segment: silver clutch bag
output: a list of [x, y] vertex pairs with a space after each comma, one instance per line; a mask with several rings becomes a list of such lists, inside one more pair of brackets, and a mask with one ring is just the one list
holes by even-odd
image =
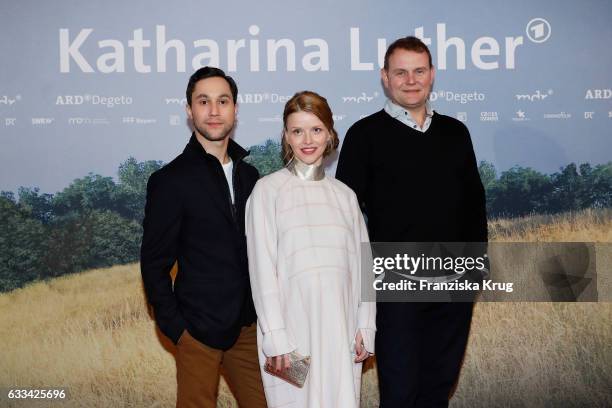
[[309, 369], [311, 357], [309, 356], [302, 356], [296, 352], [289, 352], [290, 368], [282, 371], [283, 372], [275, 372], [274, 368], [266, 363], [264, 366], [264, 371], [271, 375], [278, 377], [300, 388], [302, 388], [306, 379]]

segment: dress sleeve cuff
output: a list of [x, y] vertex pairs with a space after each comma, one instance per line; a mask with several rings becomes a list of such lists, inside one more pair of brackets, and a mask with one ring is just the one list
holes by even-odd
[[369, 353], [374, 354], [375, 350], [375, 335], [376, 331], [372, 329], [362, 328], [358, 329], [360, 330], [362, 336], [365, 349], [369, 352]]
[[263, 334], [262, 348], [263, 352], [266, 357], [272, 357], [285, 354], [294, 351], [296, 347], [293, 342], [289, 340], [289, 337], [285, 329], [277, 329]]

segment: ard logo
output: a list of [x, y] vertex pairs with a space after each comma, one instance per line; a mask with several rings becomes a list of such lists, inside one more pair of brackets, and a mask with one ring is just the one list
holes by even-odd
[[593, 99], [611, 99], [612, 97], [612, 89], [588, 89], [586, 92], [585, 98], [586, 100]]
[[82, 105], [84, 102], [84, 97], [81, 95], [59, 95], [56, 100], [56, 105]]
[[237, 99], [238, 103], [249, 104], [258, 104], [263, 102], [264, 100], [264, 94], [258, 93], [249, 93], [245, 94], [238, 94]]

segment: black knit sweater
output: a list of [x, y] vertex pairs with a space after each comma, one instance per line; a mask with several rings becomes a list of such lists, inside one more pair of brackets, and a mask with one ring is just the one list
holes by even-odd
[[487, 231], [485, 198], [468, 129], [460, 121], [447, 116], [434, 113], [430, 127], [423, 133], [408, 127], [382, 110], [355, 123], [348, 131], [343, 143], [335, 176], [354, 190], [367, 217], [371, 241], [386, 242], [487, 242]]

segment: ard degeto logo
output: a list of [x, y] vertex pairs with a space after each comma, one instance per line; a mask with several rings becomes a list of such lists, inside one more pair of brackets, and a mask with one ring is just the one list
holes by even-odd
[[447, 102], [452, 102], [462, 104], [462, 105], [475, 102], [482, 102], [486, 100], [486, 96], [484, 93], [476, 91], [470, 92], [458, 92], [441, 90], [437, 91], [431, 92], [429, 99], [433, 102], [439, 100], [443, 100]]
[[93, 94], [76, 95], [59, 95], [57, 96], [55, 105], [81, 105], [85, 104], [92, 105], [100, 105], [105, 106], [108, 108], [113, 108], [118, 105], [133, 105], [133, 98], [129, 96], [102, 96]]
[[275, 93], [263, 92], [265, 93], [239, 93], [237, 97], [237, 102], [241, 104], [250, 104], [273, 103], [286, 103], [291, 97], [291, 95], [282, 95]]
[[543, 18], [534, 18], [527, 23], [526, 30], [526, 35], [532, 42], [537, 43], [542, 43], [546, 41], [550, 38], [551, 34], [551, 27], [548, 21]]

